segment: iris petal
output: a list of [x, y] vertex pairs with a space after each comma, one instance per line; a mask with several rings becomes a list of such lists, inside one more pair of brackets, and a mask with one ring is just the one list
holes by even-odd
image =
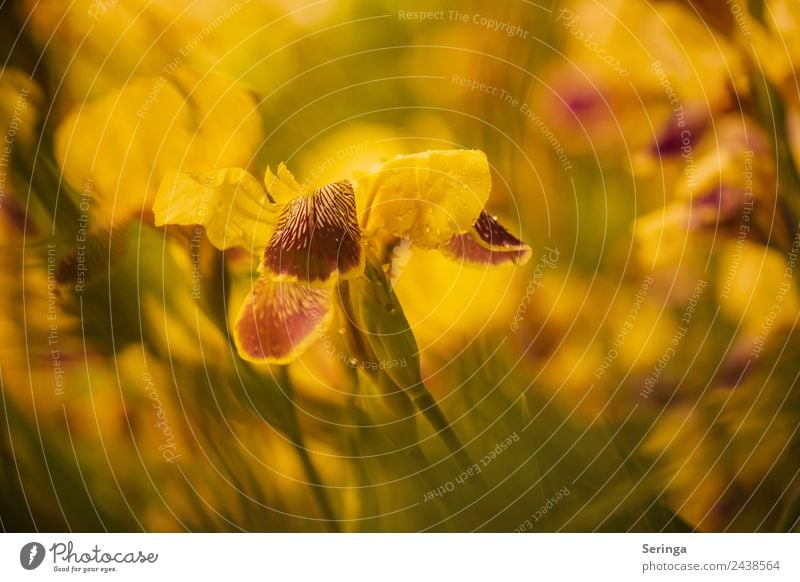
[[286, 364], [292, 361], [314, 342], [329, 323], [332, 315], [330, 287], [313, 287], [293, 282], [273, 280], [262, 274], [256, 281], [249, 295], [242, 305], [236, 318], [233, 330], [234, 341], [239, 354], [243, 359], [256, 363]]
[[435, 150], [412, 155], [398, 156], [371, 173], [358, 176], [359, 195], [365, 199], [369, 208], [366, 229], [369, 235], [381, 227], [399, 238], [409, 238], [418, 248], [435, 249], [447, 245], [453, 236], [468, 231], [475, 222], [488, 198], [491, 188], [491, 174], [485, 154], [478, 150]]
[[277, 174], [273, 174], [270, 168], [266, 169], [264, 180], [270, 199], [281, 204], [285, 203], [302, 194], [302, 188], [297, 182], [294, 176], [282, 162], [278, 167]]
[[265, 246], [271, 235], [276, 221], [277, 207], [269, 202], [262, 187], [254, 177], [244, 170], [236, 168], [229, 168], [207, 173], [178, 173], [165, 178], [157, 193], [153, 208], [156, 226], [170, 224], [189, 225], [201, 225], [205, 227], [207, 237], [214, 246], [222, 250], [233, 247], [238, 247], [258, 253]]
[[356, 216], [355, 196], [352, 185], [347, 180], [326, 185], [307, 195], [300, 196], [287, 203], [280, 215], [277, 226], [264, 253], [263, 268], [273, 277], [279, 280], [290, 280], [312, 285], [324, 285], [336, 274], [341, 278], [360, 273], [363, 268], [363, 255], [361, 247], [361, 233]]
[[529, 260], [532, 251], [528, 245], [512, 235], [494, 218], [482, 210], [480, 216], [471, 230], [467, 233], [455, 235], [446, 246], [441, 249], [444, 255], [454, 260], [476, 265], [497, 265], [506, 263], [523, 264]]

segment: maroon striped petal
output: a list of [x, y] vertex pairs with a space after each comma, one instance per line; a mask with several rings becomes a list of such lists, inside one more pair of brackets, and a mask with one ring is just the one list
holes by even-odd
[[483, 210], [472, 229], [466, 233], [453, 236], [449, 243], [440, 250], [450, 259], [476, 265], [496, 265], [508, 263], [523, 264], [529, 260], [532, 251], [529, 246], [512, 235], [494, 218]]
[[341, 278], [363, 271], [363, 258], [361, 246], [361, 232], [357, 221], [354, 189], [348, 180], [325, 185], [308, 195], [302, 195], [287, 203], [279, 218], [277, 226], [265, 250], [263, 265], [267, 272], [277, 279], [298, 281], [311, 285], [325, 284], [336, 272]]
[[332, 313], [329, 287], [313, 287], [289, 281], [275, 281], [262, 274], [256, 282], [241, 308], [234, 324], [233, 333], [238, 352], [243, 359], [257, 363], [285, 364], [292, 361], [317, 339], [319, 334], [329, 323]]

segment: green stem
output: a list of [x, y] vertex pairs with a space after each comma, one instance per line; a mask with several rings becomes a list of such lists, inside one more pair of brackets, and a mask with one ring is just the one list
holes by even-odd
[[782, 207], [790, 214], [788, 221], [792, 226], [788, 234], [790, 241], [798, 225], [798, 219], [800, 215], [800, 175], [793, 159], [789, 142], [785, 110], [779, 98], [775, 89], [761, 71], [755, 71], [752, 76], [753, 98], [761, 123], [774, 138], [775, 150], [775, 157], [777, 165], [780, 202]]
[[777, 531], [791, 533], [800, 531], [800, 490], [797, 490], [787, 502], [778, 521]]
[[338, 522], [322, 483], [322, 480], [306, 449], [302, 438], [300, 436], [297, 443], [293, 439], [293, 444], [298, 454], [311, 487], [312, 492], [322, 514], [326, 520], [326, 524], [330, 531], [336, 533], [340, 532]]
[[[467, 469], [475, 465], [468, 452], [432, 395], [423, 384], [407, 389], [407, 391], [415, 407], [426, 419], [434, 429], [450, 451], [462, 469]], [[477, 480], [481, 479], [478, 473]]]
[[[292, 426], [289, 430], [291, 442], [300, 460], [309, 483], [312, 493], [329, 530], [333, 532], [339, 532], [340, 528], [320, 475], [308, 453], [299, 423], [295, 407], [292, 405]], [[294, 393], [292, 384], [285, 366], [281, 366], [279, 374], [282, 386], [288, 398], [293, 399]]]

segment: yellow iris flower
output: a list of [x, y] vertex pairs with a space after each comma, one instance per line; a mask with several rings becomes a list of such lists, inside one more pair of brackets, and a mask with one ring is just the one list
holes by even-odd
[[[266, 191], [251, 174], [239, 169], [224, 169], [209, 173], [180, 173], [163, 181], [153, 207], [157, 224], [199, 224], [205, 227], [208, 239], [219, 249], [238, 247], [253, 253], [264, 248], [259, 267], [260, 274], [234, 320], [233, 335], [240, 356], [252, 362], [285, 364], [293, 360], [316, 340], [332, 319], [337, 281], [363, 275], [367, 241], [377, 242], [383, 234], [410, 240], [421, 249], [437, 249], [450, 258], [476, 264], [524, 263], [530, 257], [530, 248], [507, 231], [483, 209], [492, 187], [487, 157], [478, 150], [441, 150], [396, 157], [369, 173], [356, 174], [352, 180], [342, 180], [312, 190], [301, 186], [283, 163], [274, 174], [268, 169], [265, 178]], [[356, 197], [363, 199], [365, 211], [358, 217]]]

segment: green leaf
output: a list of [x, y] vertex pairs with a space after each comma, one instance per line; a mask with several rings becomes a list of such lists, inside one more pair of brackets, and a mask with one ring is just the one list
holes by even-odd
[[377, 376], [385, 375], [392, 383], [378, 380], [375, 384], [387, 388], [387, 397], [403, 392], [433, 427], [462, 467], [468, 467], [474, 465], [464, 446], [424, 383], [421, 373], [418, 347], [412, 331], [399, 302], [379, 261], [374, 254], [367, 252], [364, 276], [342, 282], [343, 291], [340, 295], [349, 323], [350, 344], [357, 346], [362, 357], [370, 358], [363, 362], [365, 368], [374, 369]]

